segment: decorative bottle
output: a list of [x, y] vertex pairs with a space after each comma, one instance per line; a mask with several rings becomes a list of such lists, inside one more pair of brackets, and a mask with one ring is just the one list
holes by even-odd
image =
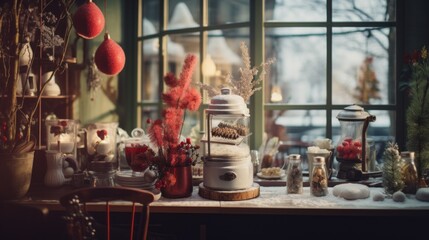
[[290, 154], [289, 156], [289, 160], [287, 170], [287, 180], [286, 184], [287, 188], [287, 194], [302, 194], [303, 192], [303, 178], [301, 162], [300, 155], [298, 154]]
[[311, 195], [319, 197], [320, 196], [326, 196], [328, 193], [328, 182], [326, 169], [325, 164], [325, 158], [323, 157], [315, 157], [313, 163], [313, 167], [311, 173], [310, 191]]
[[402, 163], [402, 177], [405, 185], [402, 191], [405, 193], [414, 194], [416, 193], [418, 186], [418, 177], [416, 167], [414, 161], [414, 152], [410, 152], [406, 151], [401, 153]]

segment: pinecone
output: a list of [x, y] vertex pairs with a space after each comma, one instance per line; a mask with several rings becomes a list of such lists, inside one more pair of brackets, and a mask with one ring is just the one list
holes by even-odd
[[236, 130], [237, 133], [241, 136], [246, 136], [248, 134], [248, 130], [247, 127], [241, 124], [233, 125], [226, 123], [222, 123], [222, 122], [218, 124], [219, 129], [220, 128], [230, 128]]
[[213, 136], [225, 138], [230, 139], [236, 139], [240, 136], [235, 129], [229, 128], [224, 128], [226, 127], [220, 128], [221, 127], [216, 127], [212, 129], [212, 134]]

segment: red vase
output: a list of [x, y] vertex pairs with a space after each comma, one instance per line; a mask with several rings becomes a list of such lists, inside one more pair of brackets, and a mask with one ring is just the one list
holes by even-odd
[[190, 165], [188, 166], [183, 166], [169, 167], [168, 172], [176, 177], [176, 183], [173, 185], [161, 188], [161, 192], [163, 197], [170, 198], [181, 198], [188, 197], [192, 195], [193, 188], [192, 179], [192, 170]]

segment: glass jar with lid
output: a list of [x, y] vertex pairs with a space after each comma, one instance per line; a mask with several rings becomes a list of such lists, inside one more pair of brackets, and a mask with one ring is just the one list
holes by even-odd
[[402, 174], [402, 178], [404, 182], [404, 187], [402, 191], [405, 193], [414, 194], [416, 193], [418, 185], [418, 177], [416, 167], [414, 161], [414, 152], [404, 151], [406, 152], [401, 152], [402, 165], [401, 169]]
[[328, 182], [326, 169], [325, 164], [325, 158], [323, 157], [315, 157], [313, 163], [313, 167], [311, 172], [310, 193], [311, 195], [319, 197], [320, 196], [324, 196], [328, 195]]
[[247, 189], [253, 185], [253, 165], [251, 159], [250, 148], [248, 144], [250, 114], [246, 104], [241, 96], [232, 93], [232, 90], [228, 88], [221, 88], [221, 94], [213, 97], [206, 111], [206, 126], [207, 132], [200, 141], [204, 143], [203, 170], [203, 186], [212, 190], [231, 191]]
[[361, 180], [363, 173], [368, 173], [368, 163], [369, 147], [366, 138], [366, 132], [370, 122], [375, 122], [376, 117], [365, 112], [363, 108], [357, 105], [352, 105], [347, 107], [337, 115], [337, 119], [339, 120], [341, 128], [341, 136], [336, 146], [336, 159], [339, 163], [339, 171], [336, 178], [352, 180]]
[[302, 194], [303, 192], [303, 178], [301, 162], [300, 155], [298, 154], [290, 154], [289, 157], [288, 165], [287, 170], [287, 181], [286, 179], [287, 193], [290, 194]]

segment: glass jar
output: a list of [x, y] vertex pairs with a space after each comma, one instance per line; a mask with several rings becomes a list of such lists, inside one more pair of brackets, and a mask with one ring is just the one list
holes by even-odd
[[404, 187], [402, 191], [405, 193], [411, 194], [415, 194], [417, 190], [418, 182], [418, 177], [416, 167], [414, 161], [414, 152], [410, 152], [406, 151], [401, 153], [402, 163], [402, 168], [401, 166], [402, 174], [402, 178], [404, 182]]
[[257, 174], [260, 163], [259, 162], [259, 154], [258, 150], [251, 150], [250, 152], [252, 164], [253, 166], [253, 175], [256, 176]]
[[362, 172], [367, 172], [368, 166], [369, 147], [366, 138], [366, 133], [369, 123], [375, 121], [376, 117], [365, 112], [363, 108], [357, 105], [352, 105], [347, 107], [337, 115], [337, 119], [339, 120], [341, 128], [341, 136], [336, 146], [336, 159], [340, 164], [337, 178], [352, 180], [360, 180], [361, 173], [357, 179], [355, 174], [350, 174], [356, 171]]
[[77, 153], [76, 149], [77, 141], [77, 131], [78, 121], [70, 119], [54, 119], [50, 120], [45, 120], [46, 128], [46, 149], [49, 151], [57, 151], [61, 153], [65, 157], [73, 159], [77, 166]]
[[289, 157], [287, 172], [287, 179], [286, 183], [287, 189], [287, 194], [302, 194], [303, 192], [303, 178], [301, 162], [300, 155], [298, 154], [290, 154]]
[[100, 123], [90, 124], [86, 129], [86, 146], [88, 154], [87, 161], [87, 170], [91, 178], [91, 184], [93, 187], [104, 186], [113, 186], [114, 182], [113, 179], [117, 169], [118, 165], [116, 150], [117, 150], [116, 143], [116, 139], [118, 123], [114, 122], [110, 123]]
[[91, 187], [111, 187], [115, 186], [114, 177], [116, 171], [111, 170], [113, 171], [107, 171], [99, 172], [93, 171], [91, 175]]
[[319, 197], [320, 196], [326, 196], [328, 193], [328, 182], [326, 169], [325, 164], [325, 158], [323, 157], [315, 157], [313, 163], [313, 167], [311, 173], [311, 175], [310, 190], [311, 195]]

